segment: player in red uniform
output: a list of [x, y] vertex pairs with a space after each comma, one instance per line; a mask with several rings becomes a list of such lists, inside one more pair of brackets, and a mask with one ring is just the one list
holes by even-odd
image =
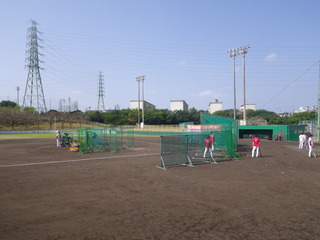
[[209, 137], [211, 144], [212, 151], [214, 151], [214, 147], [215, 137], [212, 131], [209, 135]]
[[204, 159], [206, 156], [207, 151], [211, 152], [210, 153], [211, 158], [213, 158], [212, 151], [212, 144], [210, 140], [210, 136], [208, 136], [208, 138], [204, 140], [205, 148], [203, 156]]
[[283, 141], [283, 132], [281, 130], [278, 134], [279, 138], [279, 141]]
[[[255, 154], [257, 158], [258, 156], [259, 158], [260, 144], [260, 139], [256, 136], [251, 140], [252, 142], [252, 147], [253, 145], [252, 152], [252, 156], [253, 158]], [[256, 155], [255, 153], [256, 151]]]

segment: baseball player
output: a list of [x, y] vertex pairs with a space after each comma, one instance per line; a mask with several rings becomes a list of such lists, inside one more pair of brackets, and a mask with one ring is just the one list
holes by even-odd
[[211, 144], [212, 151], [214, 151], [215, 136], [214, 135], [212, 131], [209, 135], [210, 140]]
[[315, 158], [316, 157], [315, 153], [313, 151], [313, 144], [314, 146], [313, 140], [313, 136], [312, 133], [308, 139], [308, 143], [309, 149], [308, 156], [311, 157], [312, 157], [312, 154]]
[[211, 152], [210, 153], [211, 158], [213, 158], [212, 149], [212, 144], [210, 140], [210, 136], [208, 136], [208, 138], [204, 140], [205, 148], [203, 156], [204, 159], [206, 156], [207, 151]]
[[55, 132], [57, 133], [55, 138], [57, 143], [57, 147], [61, 147], [61, 136], [60, 131]]
[[251, 140], [252, 142], [252, 157], [257, 156], [255, 157], [259, 157], [260, 145], [260, 139], [256, 136]]

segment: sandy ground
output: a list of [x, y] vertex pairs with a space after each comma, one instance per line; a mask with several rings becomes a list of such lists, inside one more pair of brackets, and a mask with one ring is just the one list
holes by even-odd
[[[298, 150], [298, 143], [262, 141], [263, 156], [259, 158], [250, 158], [251, 149], [249, 140], [239, 140], [239, 151], [243, 156], [237, 161], [224, 161], [217, 164], [201, 164], [194, 167], [172, 167], [165, 171], [155, 167], [160, 164], [159, 138], [155, 137], [141, 138], [135, 138], [135, 148], [126, 149], [116, 153], [109, 152], [88, 154], [71, 153], [65, 148], [57, 148], [53, 139], [42, 139], [0, 140], [0, 240], [7, 240], [118, 240], [122, 239], [173, 240], [187, 239], [256, 240], [282, 240], [286, 239], [311, 240], [320, 239], [320, 158], [308, 158], [306, 150]], [[320, 149], [317, 144], [316, 152]]]

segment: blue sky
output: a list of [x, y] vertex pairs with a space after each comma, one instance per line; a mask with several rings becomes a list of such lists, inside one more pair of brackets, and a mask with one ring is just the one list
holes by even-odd
[[[264, 109], [275, 112], [296, 110], [300, 107], [317, 106], [319, 74], [320, 46], [320, 1], [316, 0], [241, 0], [118, 0], [54, 0], [0, 0], [0, 28], [2, 37], [0, 47], [0, 100], [17, 101], [16, 86], [20, 87], [19, 99], [22, 104], [27, 77], [27, 71], [25, 67], [27, 30], [31, 25], [30, 18], [38, 22], [38, 30], [43, 33], [38, 37], [43, 39], [41, 52], [43, 61], [41, 75], [47, 108], [58, 109], [60, 98], [78, 102], [80, 110], [96, 109], [98, 102], [98, 76], [101, 71], [105, 82], [105, 107], [113, 109], [117, 104], [121, 109], [129, 108], [130, 100], [137, 100], [138, 90], [137, 76], [145, 75], [144, 98], [159, 109], [170, 109], [170, 100], [185, 100], [191, 108], [207, 110], [209, 102], [217, 99], [223, 103], [223, 109], [233, 109], [233, 68], [232, 59], [225, 51], [248, 44], [250, 48], [246, 57], [246, 103], [256, 104], [257, 109]], [[238, 56], [236, 60], [236, 75], [237, 109], [243, 102], [243, 86], [242, 57]]]

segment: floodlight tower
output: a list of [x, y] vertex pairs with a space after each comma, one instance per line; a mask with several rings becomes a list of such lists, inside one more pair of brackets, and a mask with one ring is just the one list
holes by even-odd
[[138, 83], [138, 125], [140, 128], [140, 82], [142, 82], [142, 117], [141, 128], [145, 127], [144, 126], [144, 82], [145, 76], [140, 76], [136, 77], [136, 79]]
[[234, 88], [233, 86], [234, 94], [234, 119], [236, 119], [236, 83], [235, 66], [235, 59], [239, 52], [239, 49], [236, 49], [234, 48], [227, 51], [227, 53], [228, 53], [231, 58], [232, 56], [233, 62], [233, 78]]
[[243, 115], [244, 125], [246, 125], [246, 86], [245, 63], [245, 57], [250, 47], [247, 43], [247, 45], [243, 47], [240, 47], [239, 52], [239, 54], [243, 56], [243, 96], [244, 100], [243, 109]]
[[28, 28], [27, 56], [26, 60], [28, 69], [28, 74], [26, 86], [24, 95], [22, 108], [28, 107], [33, 107], [39, 112], [47, 112], [47, 110], [43, 90], [40, 73], [40, 69], [39, 63], [43, 61], [39, 61], [39, 55], [41, 56], [38, 49], [43, 47], [39, 45], [38, 46], [38, 42], [43, 40], [38, 37], [38, 33], [40, 33], [37, 29], [37, 22], [31, 19], [32, 26]]
[[105, 110], [104, 101], [104, 75], [103, 77], [102, 72], [100, 72], [99, 75], [99, 85], [98, 100], [98, 104], [97, 109], [103, 111]]

